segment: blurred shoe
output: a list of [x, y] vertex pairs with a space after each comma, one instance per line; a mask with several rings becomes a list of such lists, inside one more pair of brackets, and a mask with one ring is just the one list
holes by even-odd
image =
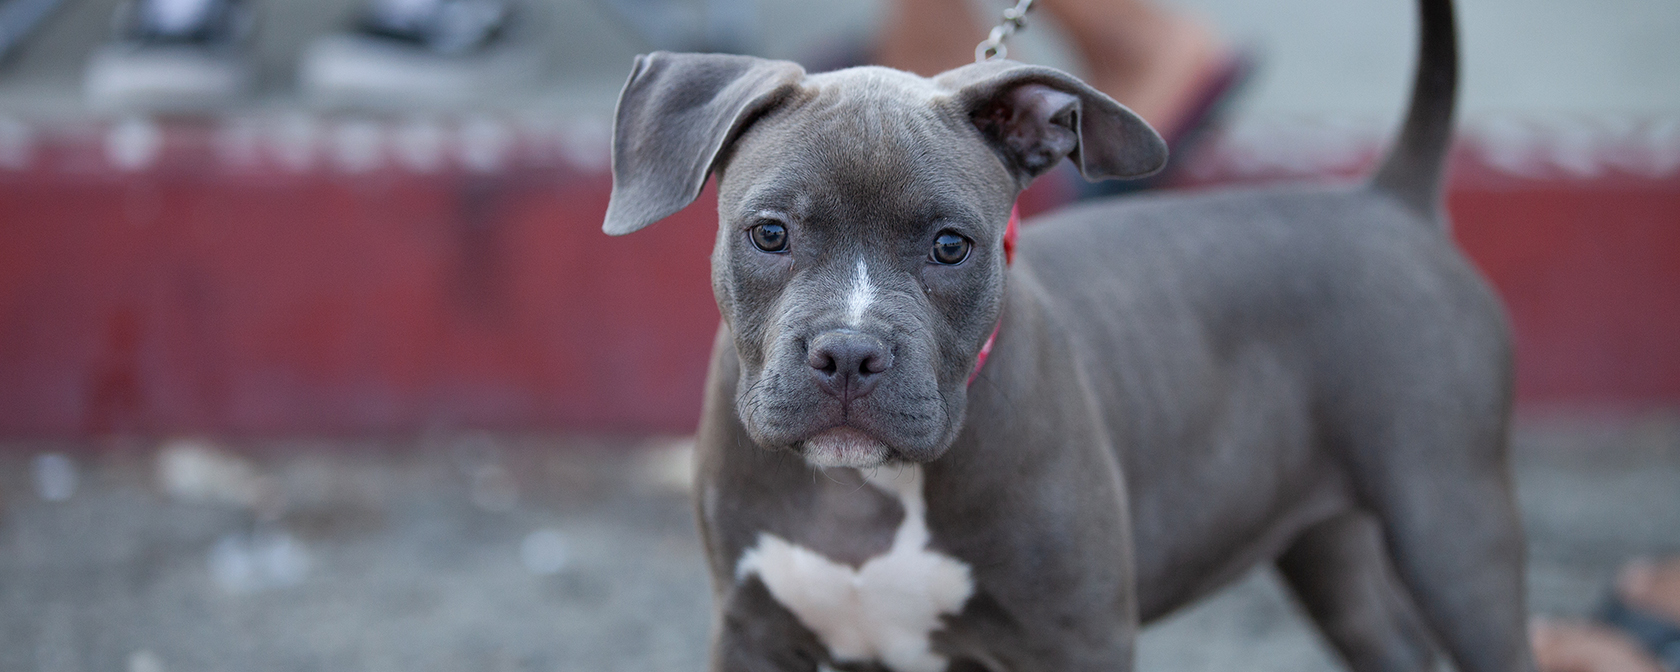
[[1670, 621], [1663, 616], [1628, 604], [1613, 593], [1597, 614], [1597, 619], [1605, 625], [1619, 630], [1647, 651], [1666, 672], [1680, 672], [1680, 625]]
[[241, 47], [251, 30], [251, 16], [239, 0], [138, 0], [121, 6], [116, 17], [117, 40], [100, 48], [89, 61], [84, 77], [84, 91], [90, 106], [101, 109], [191, 110], [228, 104], [249, 92], [253, 79], [252, 69]]
[[511, 8], [500, 0], [380, 0], [370, 4], [358, 23], [357, 30], [364, 35], [384, 38], [441, 55], [461, 55], [485, 49], [504, 33], [511, 15]]
[[1080, 199], [1102, 198], [1154, 189], [1171, 183], [1195, 157], [1195, 151], [1203, 140], [1222, 124], [1232, 105], [1256, 70], [1257, 58], [1253, 50], [1243, 49], [1228, 55], [1198, 83], [1188, 107], [1172, 125], [1158, 129], [1169, 148], [1169, 163], [1160, 173], [1138, 180], [1113, 180], [1098, 182], [1081, 182]]
[[309, 47], [301, 60], [299, 78], [306, 93], [317, 105], [398, 108], [416, 103], [451, 104], [478, 102], [488, 94], [505, 93], [534, 78], [541, 62], [534, 50], [516, 45], [510, 36], [516, 14], [509, 3], [499, 0], [380, 0], [370, 3], [350, 31], [321, 38]]
[[62, 4], [63, 0], [0, 0], [0, 65], [29, 37], [43, 24], [46, 18]]
[[1663, 669], [1669, 672], [1680, 672], [1680, 556], [1661, 561], [1638, 559], [1627, 563], [1619, 573], [1615, 586], [1597, 615], [1598, 620], [1605, 625], [1620, 630], [1643, 647]]
[[1537, 668], [1542, 672], [1666, 672], [1642, 650], [1639, 644], [1617, 629], [1589, 623], [1536, 618], [1530, 624], [1530, 642]]

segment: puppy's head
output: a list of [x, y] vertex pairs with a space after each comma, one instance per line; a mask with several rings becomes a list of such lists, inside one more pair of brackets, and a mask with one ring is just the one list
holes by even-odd
[[943, 454], [963, 423], [968, 377], [1002, 310], [1005, 276], [1002, 240], [1013, 200], [1032, 179], [1070, 157], [1088, 179], [1150, 175], [1165, 163], [1165, 144], [1140, 118], [1105, 96], [1060, 71], [999, 60], [968, 66], [929, 79], [874, 66], [808, 76], [797, 64], [735, 56], [656, 53], [638, 58], [618, 104], [613, 151], [614, 189], [603, 230], [615, 235], [633, 232], [684, 207], [697, 197], [709, 174], [719, 176], [719, 230], [712, 258], [714, 293], [741, 362], [736, 409], [750, 436], [764, 448], [797, 450], [812, 465], [866, 467], [893, 461], [927, 462]]

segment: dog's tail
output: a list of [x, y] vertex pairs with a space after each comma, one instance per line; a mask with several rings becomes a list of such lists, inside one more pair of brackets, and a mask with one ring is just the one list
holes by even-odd
[[1388, 193], [1437, 222], [1443, 222], [1439, 210], [1446, 156], [1451, 143], [1458, 73], [1457, 38], [1452, 0], [1419, 0], [1419, 51], [1414, 85], [1408, 111], [1397, 141], [1370, 182], [1374, 188]]

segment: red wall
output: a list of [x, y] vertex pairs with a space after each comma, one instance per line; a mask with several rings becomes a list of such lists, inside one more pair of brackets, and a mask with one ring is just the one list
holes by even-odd
[[[353, 433], [447, 426], [685, 431], [693, 427], [716, 315], [707, 278], [715, 205], [709, 194], [679, 215], [637, 235], [611, 239], [598, 231], [610, 183], [598, 162], [571, 160], [554, 138], [512, 128], [514, 141], [475, 149], [453, 134], [437, 168], [404, 167], [390, 144], [362, 145], [362, 155], [306, 138], [229, 160], [224, 134], [214, 128], [179, 125], [146, 143], [146, 126], [128, 129], [139, 149], [106, 129], [73, 129], [34, 138], [23, 155], [1, 148], [0, 201], [0, 436], [81, 435], [109, 432]], [[1680, 404], [1680, 176], [1512, 177], [1461, 155], [1450, 201], [1459, 238], [1507, 299], [1518, 336], [1520, 398], [1525, 402], [1628, 406]], [[499, 152], [492, 167], [473, 151]]]
[[1449, 200], [1459, 241], [1504, 296], [1516, 336], [1519, 401], [1535, 404], [1640, 406], [1680, 404], [1680, 179], [1654, 185], [1610, 180], [1599, 183], [1455, 189]]

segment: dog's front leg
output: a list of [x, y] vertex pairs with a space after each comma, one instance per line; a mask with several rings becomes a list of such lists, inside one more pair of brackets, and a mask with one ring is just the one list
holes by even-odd
[[985, 669], [1023, 672], [1132, 670], [1138, 620], [1132, 541], [1124, 479], [1094, 397], [1068, 343], [1049, 316], [1038, 310], [1036, 281], [1024, 273], [1015, 278], [1015, 295], [993, 363], [971, 393], [968, 425], [946, 457], [927, 466], [930, 516], [946, 549], [973, 565], [976, 590], [960, 615], [949, 621], [940, 643], [956, 659], [969, 658], [985, 662]]
[[[969, 659], [985, 663], [984, 669], [1014, 672], [1131, 671], [1138, 622], [1128, 526], [1124, 516], [1123, 491], [1111, 467], [1098, 460], [1069, 460], [1067, 465], [1055, 465], [1053, 479], [1042, 472], [991, 485], [983, 477], [963, 478], [974, 492], [986, 492], [997, 506], [987, 513], [974, 508], [962, 513], [934, 513], [940, 518], [967, 518], [961, 524], [947, 525], [946, 543], [953, 555], [967, 559], [974, 567], [975, 593], [935, 640], [956, 660]], [[1032, 471], [1032, 465], [1012, 465], [1016, 476]]]
[[719, 610], [713, 630], [709, 671], [714, 672], [816, 672], [822, 653], [821, 647], [812, 634], [798, 622], [797, 618], [776, 602], [764, 584], [755, 577], [731, 586], [720, 598]]

